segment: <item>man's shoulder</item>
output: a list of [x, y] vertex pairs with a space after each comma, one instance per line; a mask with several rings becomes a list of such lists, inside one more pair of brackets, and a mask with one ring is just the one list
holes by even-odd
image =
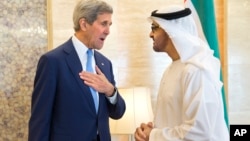
[[70, 52], [73, 48], [72, 49], [73, 45], [72, 40], [70, 39], [61, 44], [56, 47], [55, 47], [44, 54], [47, 55], [51, 54], [52, 55], [56, 53], [57, 55], [58, 52], [62, 52], [64, 49], [66, 52]]
[[110, 61], [107, 57], [100, 52], [96, 50], [95, 51], [95, 55], [98, 59], [99, 58]]
[[184, 73], [189, 74], [197, 73], [201, 71], [202, 69], [199, 67], [193, 64], [189, 63], [187, 64], [186, 64], [183, 70]]

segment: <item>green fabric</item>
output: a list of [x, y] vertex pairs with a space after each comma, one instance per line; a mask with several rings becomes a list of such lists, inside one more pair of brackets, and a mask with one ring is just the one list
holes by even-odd
[[[220, 55], [219, 48], [217, 32], [216, 23], [215, 13], [214, 6], [214, 1], [212, 0], [191, 0], [191, 1], [195, 8], [200, 19], [201, 24], [203, 29], [204, 34], [207, 40], [210, 47], [210, 48], [214, 50], [214, 56], [220, 59]], [[225, 121], [228, 127], [229, 127], [229, 122], [227, 108], [226, 98], [225, 94], [224, 85], [222, 88], [222, 95], [224, 106], [224, 115]], [[223, 83], [223, 79], [222, 70], [221, 72], [221, 79]]]

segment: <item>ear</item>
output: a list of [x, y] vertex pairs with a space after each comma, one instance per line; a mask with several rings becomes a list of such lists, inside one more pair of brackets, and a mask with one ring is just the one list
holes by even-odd
[[87, 23], [85, 19], [86, 18], [81, 18], [79, 21], [79, 23], [81, 30], [86, 31]]

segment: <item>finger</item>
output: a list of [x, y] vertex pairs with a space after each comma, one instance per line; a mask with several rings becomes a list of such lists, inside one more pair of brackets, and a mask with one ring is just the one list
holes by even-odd
[[86, 71], [83, 71], [79, 73], [79, 76], [87, 76], [92, 74], [94, 74]]
[[80, 77], [86, 85], [93, 87], [94, 87], [95, 83], [94, 79], [92, 79], [94, 78], [87, 75], [80, 75]]
[[144, 128], [138, 127], [137, 130], [138, 135], [142, 138], [145, 139], [146, 138], [146, 134], [142, 131], [144, 131]]
[[80, 78], [85, 79], [83, 80], [88, 79], [96, 79], [95, 76], [96, 78], [96, 74], [89, 72], [84, 71], [79, 73]]
[[141, 126], [142, 130], [147, 127], [147, 124], [143, 123], [142, 122], [140, 128]]
[[82, 80], [87, 81], [91, 81], [93, 79], [87, 74], [81, 74], [80, 77]]
[[84, 73], [84, 71], [80, 71], [82, 72], [79, 72], [79, 76], [82, 76]]
[[97, 74], [101, 74], [102, 75], [103, 74], [100, 69], [99, 69], [97, 65], [95, 66], [96, 72]]
[[136, 130], [135, 135], [134, 133], [136, 141], [144, 141], [145, 137], [143, 131], [142, 132], [141, 128], [138, 127]]
[[148, 124], [147, 125], [151, 128], [153, 128], [153, 123], [152, 122], [148, 122]]
[[135, 134], [134, 139], [135, 137], [135, 141], [146, 141], [144, 139], [139, 136], [137, 135], [139, 134]]

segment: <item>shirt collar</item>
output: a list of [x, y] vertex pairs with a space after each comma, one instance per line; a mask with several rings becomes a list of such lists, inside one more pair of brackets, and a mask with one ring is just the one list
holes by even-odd
[[[72, 41], [78, 55], [81, 56], [86, 54], [84, 53], [86, 53], [88, 49], [86, 45], [81, 42], [74, 34], [72, 37]], [[93, 53], [94, 55], [94, 52]]]

